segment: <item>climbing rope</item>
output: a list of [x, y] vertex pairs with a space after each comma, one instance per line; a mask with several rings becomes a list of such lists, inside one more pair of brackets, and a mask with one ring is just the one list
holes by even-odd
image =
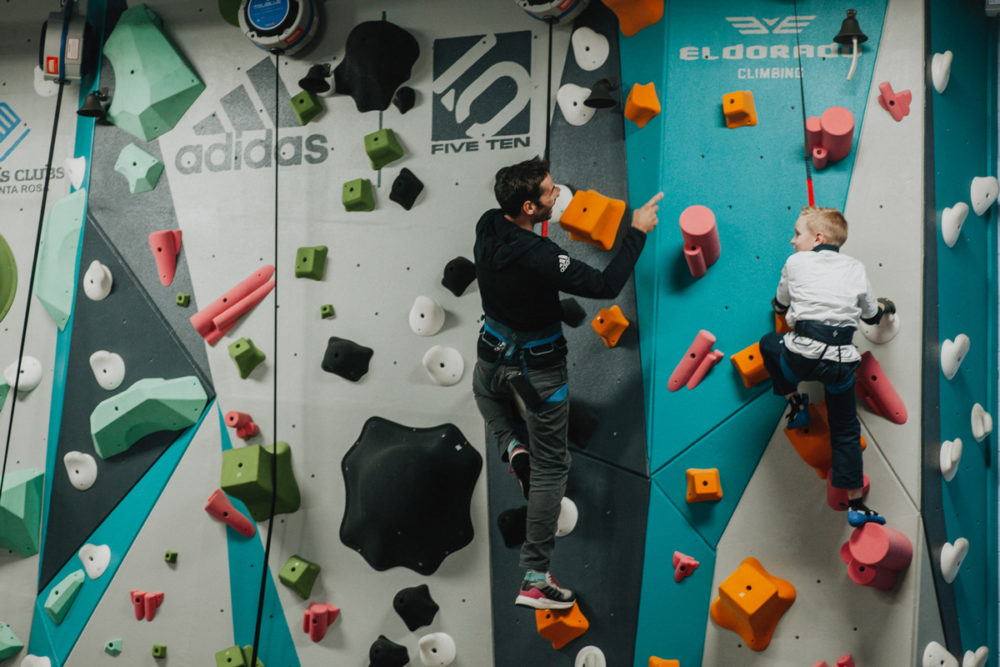
[[[801, 50], [799, 37], [800, 27], [795, 30], [796, 40], [796, 54], [798, 59], [800, 98], [800, 103], [802, 119], [803, 137], [803, 150], [805, 154], [804, 166], [805, 165], [808, 205], [815, 206], [815, 201], [811, 167], [811, 157], [810, 153], [807, 149], [808, 145], [808, 135], [806, 125], [806, 120], [804, 86], [804, 73], [802, 63]], [[796, 27], [799, 23], [797, 7], [797, 0], [793, 0], [793, 9]]]

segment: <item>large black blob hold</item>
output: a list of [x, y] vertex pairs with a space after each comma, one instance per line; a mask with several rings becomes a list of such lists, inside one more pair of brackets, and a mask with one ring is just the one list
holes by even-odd
[[461, 296], [464, 291], [476, 279], [475, 267], [474, 263], [470, 260], [464, 257], [459, 256], [448, 262], [444, 269], [444, 274], [442, 280], [442, 285], [448, 289], [457, 297]]
[[561, 320], [569, 326], [575, 328], [581, 325], [585, 319], [586, 315], [585, 311], [575, 298], [569, 297], [560, 300]]
[[357, 381], [366, 374], [369, 368], [369, 363], [373, 353], [372, 349], [360, 345], [349, 340], [336, 337], [330, 337], [321, 366], [323, 370], [340, 376], [351, 381]]
[[396, 594], [393, 600], [393, 607], [403, 620], [409, 630], [414, 631], [421, 627], [430, 625], [439, 608], [430, 595], [428, 585], [422, 584], [417, 586], [403, 589]]
[[346, 507], [340, 530], [341, 542], [358, 551], [373, 568], [380, 571], [397, 566], [407, 567], [423, 575], [433, 574], [446, 556], [470, 544], [474, 534], [470, 513], [471, 497], [482, 466], [482, 457], [453, 423], [429, 428], [412, 428], [378, 417], [372, 417], [366, 422], [358, 439], [343, 457], [342, 466], [346, 490]]
[[389, 107], [396, 89], [410, 77], [412, 67], [420, 53], [418, 42], [409, 32], [387, 21], [368, 21], [356, 25], [347, 37], [344, 60], [333, 71], [336, 93], [349, 95], [354, 99], [358, 111], [385, 110]]
[[406, 647], [395, 643], [390, 640], [381, 634], [378, 639], [371, 645], [369, 653], [370, 667], [402, 667], [409, 663], [409, 655]]
[[520, 546], [526, 539], [526, 526], [527, 506], [525, 505], [520, 507], [506, 510], [500, 513], [497, 520], [497, 524], [506, 547], [511, 548]]
[[404, 167], [400, 172], [393, 182], [389, 198], [402, 206], [405, 210], [410, 210], [425, 185], [408, 169]]

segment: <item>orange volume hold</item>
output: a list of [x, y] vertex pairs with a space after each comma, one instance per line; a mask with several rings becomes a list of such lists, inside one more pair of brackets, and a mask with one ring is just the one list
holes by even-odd
[[721, 627], [734, 631], [742, 637], [749, 648], [756, 651], [764, 650], [769, 644], [780, 619], [795, 601], [796, 593], [791, 583], [768, 573], [756, 558], [747, 557], [739, 566], [719, 587], [719, 595], [710, 605], [710, 617]]
[[571, 239], [590, 243], [605, 250], [611, 249], [617, 236], [618, 228], [626, 207], [624, 201], [607, 197], [593, 190], [580, 190], [575, 193], [560, 220], [560, 224], [569, 234]]
[[574, 639], [584, 634], [589, 628], [589, 623], [575, 602], [572, 608], [565, 610], [536, 610], [536, 624], [539, 635], [551, 642], [554, 649], [558, 650]]
[[614, 347], [617, 343], [621, 335], [629, 326], [629, 322], [625, 317], [618, 305], [612, 305], [610, 309], [601, 309], [591, 323], [592, 327], [602, 339], [607, 347]]

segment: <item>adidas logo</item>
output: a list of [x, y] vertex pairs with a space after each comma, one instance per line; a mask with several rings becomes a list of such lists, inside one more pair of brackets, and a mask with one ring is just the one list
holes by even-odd
[[[293, 129], [290, 133], [282, 131], [277, 145], [277, 161], [281, 167], [323, 163], [329, 157], [328, 138], [322, 134], [301, 135], [302, 128], [290, 106], [290, 96], [282, 81], [278, 79], [278, 106], [276, 119], [273, 99], [274, 95], [275, 66], [268, 57], [247, 70], [248, 86], [241, 84], [220, 99], [221, 113], [214, 112], [196, 123], [193, 128], [195, 135], [206, 138], [204, 142], [185, 145], [178, 150], [174, 162], [178, 172], [185, 175], [246, 169], [271, 168], [275, 153], [273, 127]], [[211, 138], [220, 139], [211, 143]]]

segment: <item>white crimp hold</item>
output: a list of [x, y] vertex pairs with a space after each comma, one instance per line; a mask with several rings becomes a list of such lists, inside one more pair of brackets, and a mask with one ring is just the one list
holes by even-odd
[[556, 184], [559, 189], [559, 193], [553, 206], [550, 215], [550, 222], [555, 223], [561, 221], [561, 217], [569, 205], [573, 196], [573, 192], [570, 187], [560, 184]]
[[571, 37], [571, 42], [575, 59], [579, 67], [585, 71], [593, 71], [601, 67], [606, 61], [610, 53], [609, 41], [603, 34], [599, 33], [588, 27], [580, 27], [575, 30]]
[[20, 393], [27, 393], [35, 389], [40, 384], [42, 377], [42, 367], [40, 362], [37, 358], [27, 355], [22, 358], [22, 362], [20, 366], [20, 376], [19, 381], [16, 375], [18, 372], [18, 365], [17, 361], [12, 362], [3, 372], [4, 379], [9, 386], [13, 389], [15, 385], [15, 380], [18, 380], [17, 391]]
[[452, 386], [461, 380], [464, 370], [464, 361], [460, 353], [453, 348], [444, 346], [433, 346], [425, 353], [422, 362], [426, 370], [436, 384], [444, 386]]
[[939, 455], [939, 464], [943, 477], [946, 482], [952, 480], [958, 472], [959, 464], [961, 459], [963, 444], [961, 438], [956, 438], [953, 440], [947, 440], [942, 443]]
[[425, 635], [418, 640], [418, 653], [422, 664], [428, 667], [447, 667], [453, 663], [456, 658], [457, 652], [456, 645], [453, 638], [446, 633], [438, 632]]
[[444, 308], [436, 301], [429, 297], [420, 295], [416, 297], [409, 314], [409, 326], [414, 333], [421, 336], [432, 336], [439, 332], [444, 324], [446, 316]]
[[556, 96], [557, 104], [562, 112], [564, 117], [569, 124], [575, 126], [581, 126], [587, 123], [595, 113], [597, 109], [586, 106], [584, 102], [590, 95], [591, 90], [572, 83], [568, 83], [559, 88]]
[[87, 576], [92, 580], [99, 578], [106, 571], [111, 559], [111, 548], [107, 545], [95, 545], [87, 543], [78, 551], [78, 556], [82, 563]]
[[92, 455], [83, 452], [75, 451], [69, 451], [64, 455], [63, 460], [71, 485], [78, 490], [85, 491], [92, 487], [96, 481], [98, 472], [96, 461]]
[[968, 649], [963, 656], [962, 667], [985, 667], [989, 654], [988, 646], [981, 646], [974, 652]]
[[107, 297], [111, 290], [113, 285], [113, 278], [111, 273], [107, 266], [95, 259], [89, 266], [84, 276], [83, 283], [84, 291], [87, 297], [95, 301], [100, 301]]
[[49, 658], [44, 656], [37, 656], [29, 654], [24, 657], [20, 663], [20, 667], [51, 667], [51, 662]]
[[970, 189], [970, 198], [972, 203], [972, 207], [977, 216], [982, 216], [997, 199], [1000, 194], [1000, 185], [996, 177], [990, 176], [985, 177], [974, 177]]
[[953, 54], [949, 49], [942, 53], [935, 53], [932, 57], [931, 68], [932, 82], [935, 89], [939, 94], [943, 94], [948, 86], [953, 58]]
[[966, 335], [961, 333], [956, 336], [954, 340], [946, 339], [942, 343], [940, 349], [940, 361], [943, 374], [949, 380], [953, 379], [957, 373], [970, 347], [970, 338]]
[[601, 649], [596, 646], [590, 645], [582, 648], [575, 657], [574, 667], [607, 667], [606, 659]]
[[97, 382], [102, 388], [111, 391], [118, 388], [124, 380], [125, 372], [125, 364], [121, 356], [116, 353], [103, 350], [99, 350], [90, 355], [89, 362]]
[[974, 438], [977, 442], [981, 442], [993, 431], [993, 419], [990, 413], [985, 410], [982, 405], [976, 402], [971, 411], [971, 428]]
[[958, 660], [947, 651], [947, 649], [936, 641], [931, 641], [925, 647], [922, 657], [921, 667], [959, 667]]
[[871, 325], [859, 320], [859, 328], [866, 339], [876, 344], [884, 344], [894, 339], [901, 329], [901, 321], [898, 313], [891, 313], [883, 316], [878, 324]]
[[562, 497], [560, 505], [560, 511], [557, 523], [556, 536], [561, 537], [567, 535], [573, 531], [578, 521], [579, 513], [576, 504], [569, 497]]
[[943, 210], [941, 220], [941, 228], [943, 240], [947, 247], [953, 248], [959, 237], [963, 223], [966, 219], [969, 212], [969, 206], [964, 202], [958, 202], [952, 207], [947, 207]]
[[946, 583], [950, 584], [954, 581], [965, 558], [968, 553], [970, 544], [966, 538], [961, 537], [955, 540], [954, 544], [946, 542], [942, 546], [940, 557], [940, 567], [942, 576]]
[[85, 157], [78, 157], [74, 158], [65, 158], [63, 164], [73, 188], [78, 190], [82, 187], [87, 165]]

